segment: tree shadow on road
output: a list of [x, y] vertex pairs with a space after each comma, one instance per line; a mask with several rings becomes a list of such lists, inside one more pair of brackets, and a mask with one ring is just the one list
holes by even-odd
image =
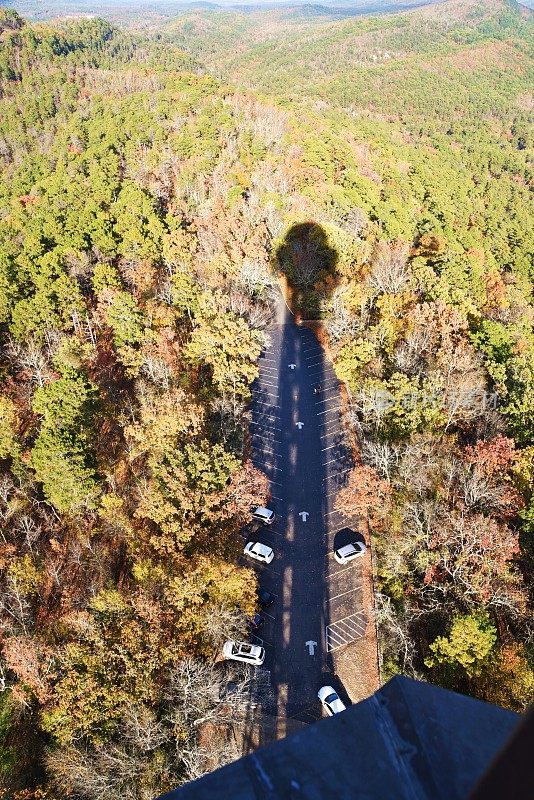
[[321, 315], [321, 305], [328, 293], [332, 291], [337, 283], [336, 267], [338, 262], [338, 254], [329, 242], [327, 233], [321, 225], [312, 221], [293, 224], [286, 233], [281, 243], [276, 250], [275, 268], [285, 275], [289, 286], [291, 305], [294, 311], [307, 319], [318, 319]]

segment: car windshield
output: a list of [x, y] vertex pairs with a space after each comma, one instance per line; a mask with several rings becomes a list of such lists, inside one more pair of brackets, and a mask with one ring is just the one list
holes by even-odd
[[338, 700], [338, 697], [336, 693], [332, 693], [325, 698], [325, 702], [329, 704], [331, 704]]

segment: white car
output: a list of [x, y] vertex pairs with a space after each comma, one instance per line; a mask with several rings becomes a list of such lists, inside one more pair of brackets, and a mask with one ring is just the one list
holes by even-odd
[[366, 545], [362, 542], [355, 542], [346, 545], [334, 551], [334, 559], [340, 564], [345, 564], [362, 555], [366, 552]]
[[270, 564], [274, 558], [274, 550], [261, 542], [255, 542], [249, 541], [244, 548], [244, 554], [254, 559], [263, 563]]
[[265, 657], [265, 651], [263, 647], [233, 640], [228, 640], [223, 647], [223, 654], [226, 659], [234, 660], [244, 662], [253, 665], [259, 665], [263, 664]]
[[332, 716], [345, 710], [346, 710], [346, 707], [339, 697], [333, 687], [327, 685], [321, 688], [318, 693], [318, 697], [322, 704], [328, 715]]
[[273, 523], [275, 518], [275, 514], [272, 510], [265, 507], [260, 506], [252, 511], [252, 518], [257, 521], [261, 522], [263, 524], [269, 525]]

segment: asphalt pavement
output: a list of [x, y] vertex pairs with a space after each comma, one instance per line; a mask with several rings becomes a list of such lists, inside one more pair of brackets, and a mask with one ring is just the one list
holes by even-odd
[[257, 635], [266, 649], [265, 669], [269, 670], [275, 699], [271, 712], [280, 718], [291, 717], [305, 721], [317, 719], [321, 713], [316, 691], [327, 682], [340, 689], [332, 672], [332, 653], [364, 634], [366, 621], [361, 602], [360, 563], [341, 566], [333, 559], [333, 549], [354, 539], [357, 524], [334, 511], [335, 495], [346, 482], [352, 463], [351, 454], [344, 441], [341, 423], [340, 387], [332, 366], [311, 330], [296, 323], [284, 304], [280, 303], [275, 321], [268, 330], [268, 345], [260, 357], [260, 376], [253, 386], [250, 429], [254, 464], [266, 473], [270, 481], [272, 498], [269, 504], [276, 514], [276, 521], [270, 526], [258, 525], [252, 537], [272, 547], [276, 555], [271, 565], [257, 565], [260, 586], [275, 594], [276, 601], [266, 612], [266, 623]]

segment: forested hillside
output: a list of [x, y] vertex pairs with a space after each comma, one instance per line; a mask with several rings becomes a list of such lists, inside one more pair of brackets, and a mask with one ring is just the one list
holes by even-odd
[[[533, 568], [534, 366], [529, 55], [531, 21], [513, 6], [495, 3], [440, 26], [422, 15], [329, 23], [302, 57], [290, 41], [279, 44], [280, 59], [252, 49], [232, 70], [233, 86], [203, 70], [205, 48], [178, 48], [174, 29], [152, 39], [125, 34], [99, 19], [50, 27], [26, 24], [13, 12], [0, 12], [0, 318], [2, 335], [0, 414], [1, 611], [0, 786], [9, 798], [149, 798], [236, 755], [221, 730], [247, 712], [262, 688], [245, 669], [226, 673], [235, 694], [228, 704], [213, 663], [229, 633], [244, 634], [244, 617], [255, 609], [256, 574], [235, 564], [243, 542], [238, 535], [252, 505], [269, 500], [267, 479], [247, 460], [244, 414], [273, 302], [276, 269], [287, 272], [304, 315], [323, 317], [339, 373], [350, 387], [363, 457], [339, 503], [370, 518], [379, 557], [379, 602], [384, 676], [400, 670], [520, 710], [533, 695], [531, 608], [527, 591]], [[313, 220], [322, 238], [305, 243], [312, 260], [302, 265], [284, 237], [293, 224]], [[367, 66], [369, 51], [346, 45], [348, 30], [373, 43], [373, 66]], [[220, 733], [207, 743], [199, 733], [209, 721]], [[324, 268], [324, 241], [335, 258]], [[242, 87], [240, 81], [261, 86], [263, 95]]]
[[[532, 633], [528, 588], [532, 581], [534, 358], [532, 291], [534, 240], [532, 230], [532, 17], [524, 8], [497, 0], [491, 3], [449, 2], [402, 15], [308, 25], [277, 37], [277, 25], [262, 25], [259, 15], [248, 23], [252, 35], [235, 46], [214, 35], [213, 17], [207, 13], [178, 20], [171, 26], [185, 46], [223, 74], [301, 108], [300, 155], [312, 175], [322, 175], [323, 210], [318, 215], [335, 258], [325, 258], [323, 237], [316, 236], [315, 270], [288, 252], [285, 265], [304, 315], [324, 318], [338, 373], [352, 391], [353, 423], [359, 430], [363, 461], [338, 499], [339, 509], [369, 517], [378, 553], [378, 608], [384, 678], [399, 670], [520, 710], [533, 696]], [[312, 112], [321, 119], [308, 128]], [[233, 30], [227, 15], [224, 30]]]

